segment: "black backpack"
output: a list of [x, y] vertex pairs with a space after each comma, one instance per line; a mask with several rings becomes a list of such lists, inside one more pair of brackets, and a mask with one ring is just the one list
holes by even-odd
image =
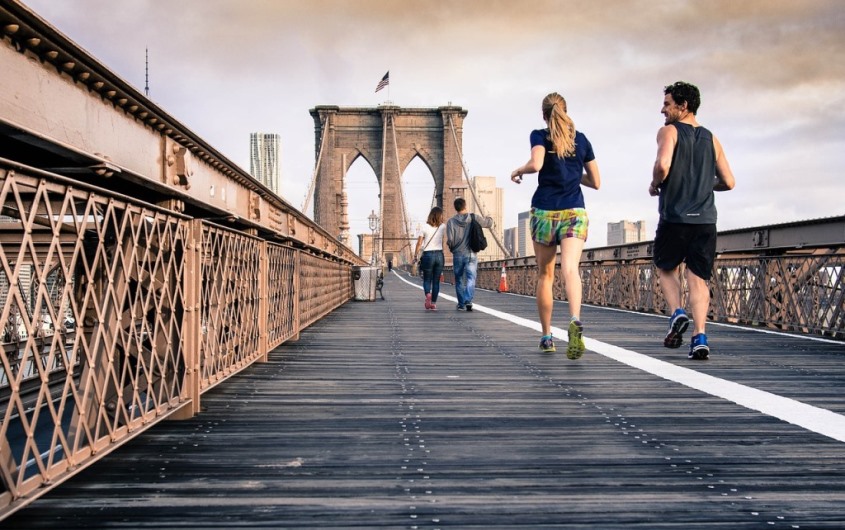
[[471, 214], [471, 221], [469, 227], [469, 248], [474, 252], [479, 252], [487, 248], [487, 241], [481, 225], [475, 218], [474, 214]]

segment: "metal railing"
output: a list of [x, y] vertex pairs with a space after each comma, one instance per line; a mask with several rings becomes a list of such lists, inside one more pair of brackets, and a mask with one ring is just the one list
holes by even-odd
[[[845, 216], [738, 230], [720, 233], [718, 244], [719, 251], [710, 283], [711, 297], [708, 320], [765, 327], [771, 329], [811, 334], [845, 341]], [[651, 259], [652, 241], [587, 250], [582, 257], [581, 270], [584, 303], [654, 313], [665, 313], [667, 309]], [[503, 267], [507, 278], [508, 291], [533, 296], [536, 291], [537, 266], [533, 257], [479, 263], [477, 287], [498, 291]], [[559, 273], [554, 286], [555, 299], [564, 300], [565, 294]], [[448, 266], [444, 273], [445, 280], [454, 284], [453, 271]]]
[[189, 417], [199, 411], [200, 394], [255, 362], [266, 358], [268, 351], [353, 297], [352, 263], [337, 256], [276, 243], [40, 171], [15, 169], [0, 162], [0, 296], [2, 344], [0, 355], [0, 441], [2, 445], [0, 518], [12, 512], [134, 436], [167, 417]]
[[353, 251], [254, 178], [26, 6], [15, 0], [0, 0], [0, 71], [4, 72], [0, 102], [0, 324], [0, 520], [144, 430], [166, 418], [184, 418], [199, 413], [201, 394], [253, 363], [266, 359], [269, 351], [353, 297], [352, 267], [364, 263]]

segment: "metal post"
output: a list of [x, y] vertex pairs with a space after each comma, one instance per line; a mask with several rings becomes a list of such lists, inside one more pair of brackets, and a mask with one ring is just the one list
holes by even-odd
[[179, 420], [189, 419], [200, 412], [201, 388], [201, 363], [200, 356], [203, 333], [202, 310], [201, 303], [202, 247], [203, 229], [202, 220], [191, 220], [190, 234], [185, 259], [185, 316], [183, 324], [184, 344], [183, 356], [186, 368], [182, 391], [180, 398], [184, 404], [180, 409], [170, 416], [170, 419]]

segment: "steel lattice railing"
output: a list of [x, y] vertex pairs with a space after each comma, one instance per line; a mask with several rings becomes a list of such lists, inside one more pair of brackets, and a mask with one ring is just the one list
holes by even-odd
[[269, 350], [296, 335], [303, 329], [352, 297], [351, 264], [333, 255], [266, 241], [257, 237], [178, 214], [47, 173], [18, 171], [0, 166], [0, 330], [3, 336], [0, 357], [0, 478], [0, 518], [33, 499], [120, 444], [167, 417], [188, 417], [198, 412], [201, 393], [254, 362], [265, 359]]
[[[845, 249], [840, 244], [811, 251], [798, 251], [775, 256], [759, 255], [723, 256], [717, 257], [711, 282], [711, 301], [708, 318], [715, 321], [762, 326], [773, 329], [814, 334], [837, 339], [845, 339]], [[666, 313], [666, 306], [652, 262], [645, 259], [599, 262], [581, 262], [581, 273], [584, 303], [655, 313]], [[480, 263], [478, 272], [477, 287], [496, 291], [500, 282], [501, 269], [505, 264], [509, 292], [534, 296], [536, 289], [536, 265], [531, 257], [516, 260]], [[566, 299], [559, 273], [554, 288], [555, 299]], [[444, 276], [447, 281], [455, 283], [451, 269], [446, 269]]]

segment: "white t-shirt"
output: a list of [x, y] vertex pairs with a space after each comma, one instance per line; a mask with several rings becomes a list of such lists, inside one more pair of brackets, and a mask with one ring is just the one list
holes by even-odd
[[420, 252], [430, 251], [443, 250], [443, 237], [445, 232], [446, 224], [444, 223], [438, 227], [434, 227], [425, 223], [422, 228], [423, 241]]

